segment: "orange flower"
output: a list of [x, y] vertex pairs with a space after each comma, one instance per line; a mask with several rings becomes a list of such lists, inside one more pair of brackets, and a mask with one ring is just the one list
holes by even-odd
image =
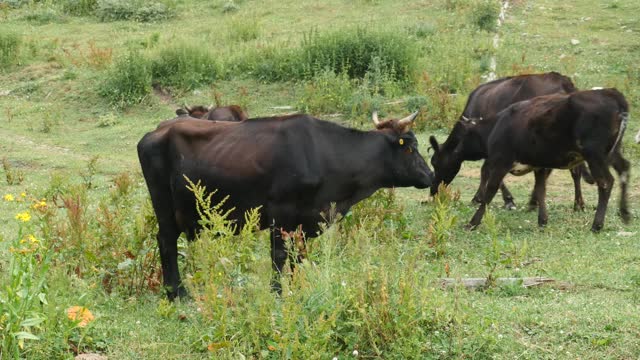
[[70, 320], [75, 321], [80, 321], [76, 326], [84, 327], [94, 320], [94, 316], [87, 308], [79, 306], [72, 306], [66, 310], [67, 312], [67, 316]]

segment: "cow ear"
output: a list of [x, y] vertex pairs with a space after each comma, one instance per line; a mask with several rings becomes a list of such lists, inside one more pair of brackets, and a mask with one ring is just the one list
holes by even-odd
[[432, 134], [429, 139], [431, 145], [435, 153], [439, 151], [439, 145], [436, 139]]

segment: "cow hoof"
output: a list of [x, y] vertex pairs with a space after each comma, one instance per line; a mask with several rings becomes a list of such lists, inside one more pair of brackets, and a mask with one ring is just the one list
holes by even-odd
[[504, 208], [507, 210], [516, 210], [517, 208], [517, 206], [512, 202], [508, 202], [504, 204]]
[[602, 230], [603, 224], [593, 224], [591, 230], [592, 232], [596, 233], [600, 232], [601, 228]]
[[578, 203], [574, 204], [574, 212], [584, 212], [585, 210], [585, 205], [583, 204], [576, 204]]
[[627, 211], [620, 211], [620, 213], [619, 214], [624, 224], [628, 224], [630, 222], [631, 218], [630, 214], [627, 209]]
[[481, 201], [479, 197], [473, 197], [471, 201], [472, 205], [480, 205], [481, 203]]

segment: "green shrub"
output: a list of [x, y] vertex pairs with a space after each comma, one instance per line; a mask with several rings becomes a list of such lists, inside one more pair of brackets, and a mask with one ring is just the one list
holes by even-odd
[[348, 31], [344, 30], [326, 34], [312, 33], [306, 36], [300, 50], [301, 54], [300, 59], [303, 70], [301, 74], [314, 75], [326, 69], [330, 69], [337, 73], [345, 72], [350, 78], [362, 78], [375, 66], [378, 70], [390, 75], [394, 80], [405, 81], [410, 81], [416, 69], [416, 61], [417, 55], [414, 50], [416, 45], [406, 37], [394, 32], [371, 31], [360, 28]]
[[4, 69], [8, 67], [17, 63], [19, 59], [19, 51], [21, 43], [21, 39], [16, 33], [0, 33], [0, 69]]
[[164, 20], [175, 16], [175, 10], [173, 6], [170, 6], [163, 2], [155, 1], [131, 0], [97, 0], [96, 14], [101, 21], [135, 20], [142, 22], [151, 22]]
[[190, 90], [202, 85], [209, 84], [219, 77], [221, 71], [221, 67], [212, 54], [200, 47], [184, 45], [175, 45], [175, 46], [162, 49], [152, 61], [152, 71], [154, 83], [184, 90]]
[[482, 0], [474, 5], [471, 10], [470, 15], [470, 22], [480, 29], [487, 31], [495, 31], [497, 26], [497, 22], [500, 10], [500, 6], [498, 1], [492, 0]]
[[118, 60], [108, 71], [99, 89], [99, 93], [108, 100], [111, 105], [119, 107], [125, 107], [139, 103], [143, 101], [151, 91], [151, 67], [148, 60], [139, 53], [135, 51], [130, 51], [127, 55]]
[[61, 0], [62, 11], [66, 14], [77, 16], [88, 16], [93, 14], [96, 8], [98, 0]]

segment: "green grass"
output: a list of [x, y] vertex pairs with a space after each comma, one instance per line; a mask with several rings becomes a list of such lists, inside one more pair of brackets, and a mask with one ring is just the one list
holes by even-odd
[[[640, 96], [638, 3], [634, 0], [565, 2], [521, 1], [512, 4], [500, 33], [500, 48], [491, 48], [492, 31], [477, 31], [483, 15], [493, 16], [488, 1], [421, 1], [363, 0], [295, 1], [177, 1], [165, 2], [174, 17], [145, 23], [133, 20], [103, 23], [91, 13], [92, 1], [30, 2], [0, 9], [0, 151], [23, 181], [9, 185], [0, 169], [0, 196], [11, 193], [15, 201], [0, 201], [0, 299], [5, 299], [14, 244], [22, 227], [14, 217], [45, 196], [48, 212], [36, 212], [28, 226], [43, 243], [56, 247], [46, 278], [46, 303], [32, 302], [28, 313], [45, 320], [27, 329], [41, 340], [26, 340], [20, 356], [30, 359], [71, 358], [78, 352], [99, 352], [115, 359], [166, 358], [353, 358], [354, 349], [364, 358], [632, 359], [639, 357], [640, 285], [639, 203], [640, 189], [632, 168], [630, 201], [633, 223], [625, 226], [616, 215], [619, 190], [614, 188], [603, 232], [591, 234], [597, 189], [584, 184], [587, 211], [574, 214], [572, 184], [568, 171], [554, 171], [548, 183], [549, 223], [543, 230], [536, 227], [537, 214], [524, 211], [534, 177], [506, 178], [520, 209], [507, 212], [498, 198], [491, 207], [495, 230], [486, 222], [474, 233], [461, 229], [476, 209], [468, 203], [478, 184], [480, 163], [466, 163], [451, 187], [461, 198], [436, 207], [425, 190], [407, 189], [379, 193], [353, 209], [352, 214], [308, 245], [310, 262], [301, 264], [279, 300], [269, 290], [269, 243], [266, 231], [248, 237], [181, 244], [183, 273], [191, 282], [192, 300], [168, 305], [159, 287], [154, 224], [134, 148], [139, 139], [183, 104], [212, 104], [217, 94], [225, 104], [242, 104], [252, 116], [275, 115], [286, 106], [368, 129], [371, 109], [398, 116], [420, 108], [418, 138], [422, 155], [427, 156], [429, 134], [443, 140], [471, 90], [481, 82], [489, 58], [495, 54], [501, 77], [528, 71], [559, 71], [572, 77], [578, 87], [616, 86], [626, 95], [634, 115]], [[297, 58], [283, 59], [282, 54], [302, 52], [305, 37], [314, 32], [323, 40], [351, 33], [366, 28], [369, 34], [394, 34], [413, 46], [410, 81], [400, 81], [385, 63], [353, 78], [332, 72], [282, 81], [253, 73], [279, 74]], [[559, 282], [539, 288], [499, 287], [484, 291], [442, 290], [435, 280], [441, 277], [488, 277], [546, 276]], [[65, 309], [75, 305], [87, 306], [97, 318], [88, 328], [80, 328], [66, 318]], [[149, 64], [140, 77], [132, 78], [120, 61], [133, 52]], [[640, 152], [631, 137], [640, 127], [632, 120], [625, 138], [625, 155], [637, 165]], [[167, 56], [166, 49], [197, 49], [184, 56]], [[435, 209], [447, 219], [457, 218], [450, 231]], [[100, 95], [115, 89], [125, 96], [111, 98]], [[151, 89], [155, 80], [171, 93]], [[74, 212], [73, 201], [81, 201], [81, 212]], [[201, 64], [215, 64], [215, 74], [207, 68]]]

